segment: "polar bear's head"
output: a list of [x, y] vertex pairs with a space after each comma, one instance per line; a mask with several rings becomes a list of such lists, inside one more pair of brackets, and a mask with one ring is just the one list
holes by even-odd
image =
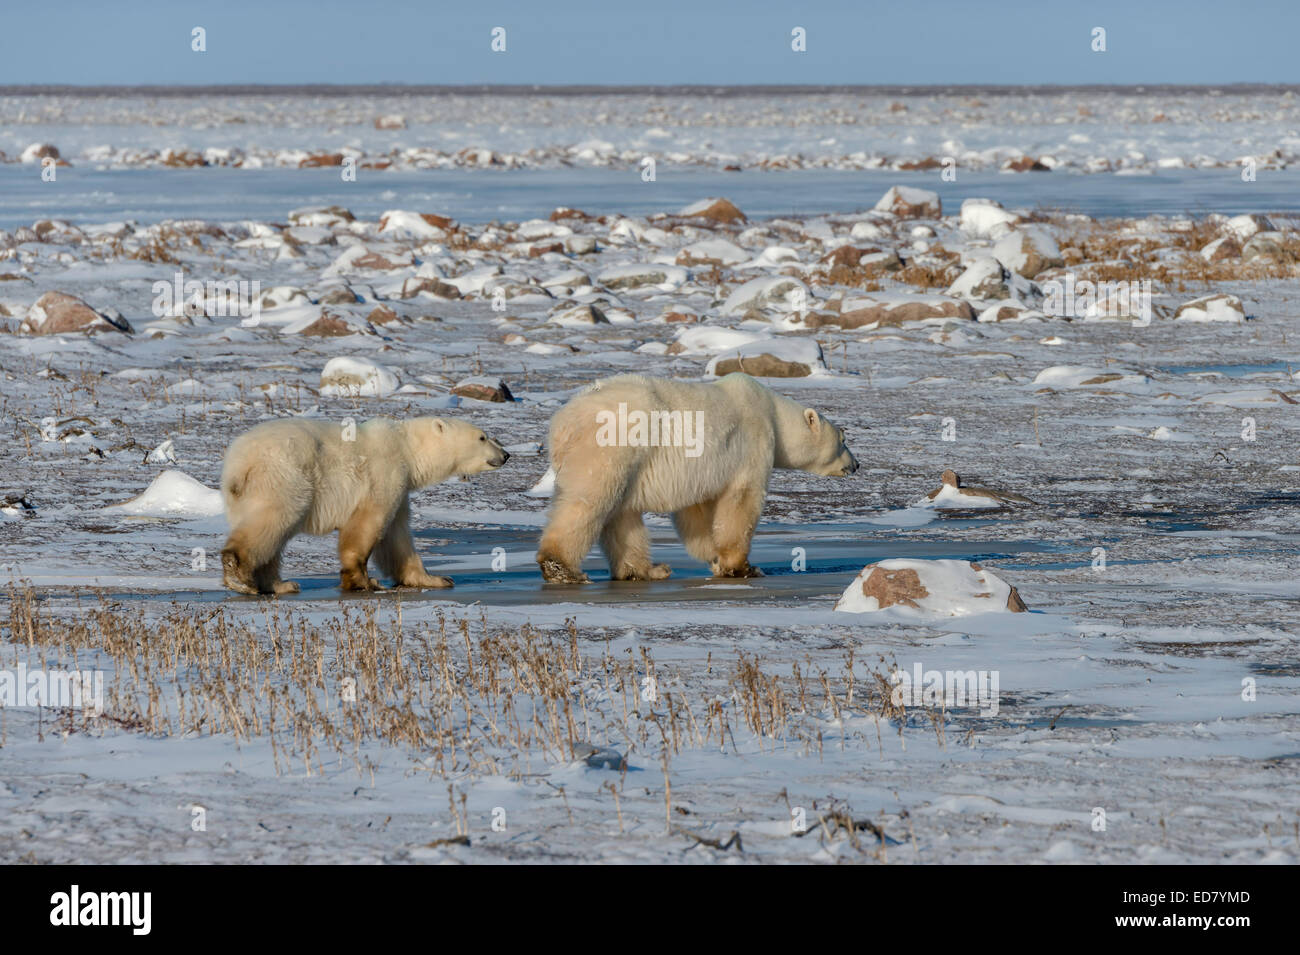
[[478, 427], [461, 420], [429, 417], [421, 417], [407, 422], [408, 445], [413, 475], [421, 486], [441, 481], [453, 476], [464, 477], [499, 468], [511, 457], [497, 441], [490, 438]]
[[851, 474], [859, 468], [858, 462], [845, 443], [845, 432], [811, 408], [801, 408], [798, 422], [786, 419], [781, 421], [778, 435], [781, 457], [786, 458], [784, 466], [824, 476], [841, 476]]

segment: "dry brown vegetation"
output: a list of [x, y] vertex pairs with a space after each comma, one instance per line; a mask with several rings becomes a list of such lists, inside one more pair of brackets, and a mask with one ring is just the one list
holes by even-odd
[[769, 672], [758, 658], [740, 654], [730, 672], [710, 664], [706, 675], [660, 672], [648, 648], [616, 656], [605, 644], [596, 656], [571, 621], [563, 631], [546, 633], [529, 626], [500, 630], [464, 619], [404, 623], [400, 603], [390, 620], [381, 620], [374, 603], [354, 611], [345, 605], [325, 623], [270, 605], [254, 624], [232, 620], [223, 607], [204, 612], [178, 607], [155, 619], [108, 601], [68, 619], [48, 614], [32, 590], [10, 589], [7, 617], [0, 621], [0, 649], [16, 660], [26, 651], [28, 666], [83, 668], [92, 656], [106, 673], [103, 713], [61, 710], [49, 732], [99, 732], [113, 727], [175, 738], [223, 734], [238, 741], [268, 740], [278, 770], [321, 771], [326, 764], [351, 765], [362, 775], [374, 771], [367, 747], [377, 744], [404, 748], [429, 772], [518, 775], [530, 772], [531, 761], [565, 764], [583, 758], [586, 742], [664, 761], [688, 749], [755, 747], [820, 752], [829, 730], [845, 745], [844, 719], [864, 716], [906, 723], [906, 712], [893, 704], [884, 674], [855, 665], [852, 650], [836, 675], [794, 663], [788, 676]]

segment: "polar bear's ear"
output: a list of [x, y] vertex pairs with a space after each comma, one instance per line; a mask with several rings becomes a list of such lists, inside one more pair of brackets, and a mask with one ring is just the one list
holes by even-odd
[[432, 419], [436, 432], [442, 433], [445, 429], [445, 425], [443, 420], [439, 418]]
[[821, 426], [821, 418], [816, 410], [811, 408], [805, 408], [803, 414], [806, 422], [813, 433], [819, 433]]

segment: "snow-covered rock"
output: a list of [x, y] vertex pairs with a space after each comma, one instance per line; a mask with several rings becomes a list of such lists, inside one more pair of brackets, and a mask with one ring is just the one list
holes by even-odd
[[670, 291], [678, 288], [688, 280], [690, 273], [686, 268], [673, 265], [641, 264], [634, 264], [613, 267], [603, 270], [595, 277], [601, 285], [612, 290], [633, 289], [650, 286], [663, 291]]
[[1009, 231], [1010, 227], [1019, 221], [1019, 216], [1006, 210], [995, 200], [979, 198], [971, 198], [963, 201], [959, 221], [961, 229], [973, 237], [980, 238], [997, 238]]
[[941, 214], [941, 201], [937, 192], [906, 186], [892, 186], [877, 202], [874, 209], [879, 212], [889, 212], [902, 219], [925, 218], [939, 218]]
[[707, 198], [691, 204], [681, 210], [678, 215], [685, 217], [699, 218], [715, 223], [746, 223], [746, 217], [733, 203], [724, 198]]
[[321, 395], [347, 397], [383, 397], [396, 391], [400, 386], [400, 380], [395, 372], [366, 358], [336, 357], [328, 361], [321, 373], [320, 388]]
[[709, 363], [706, 370], [707, 375], [720, 377], [737, 371], [759, 378], [795, 378], [829, 374], [821, 347], [814, 339], [798, 338], [772, 338], [749, 343], [716, 355]]
[[126, 320], [114, 314], [98, 311], [79, 298], [62, 292], [52, 291], [44, 294], [32, 305], [19, 327], [19, 333], [35, 335], [49, 335], [111, 331], [131, 333], [132, 328]]
[[722, 315], [742, 315], [753, 309], [772, 308], [787, 311], [797, 311], [807, 308], [812, 298], [806, 284], [790, 276], [773, 276], [752, 279], [735, 288], [727, 297], [720, 309]]
[[1218, 293], [1198, 298], [1179, 306], [1173, 315], [1176, 320], [1194, 322], [1220, 322], [1239, 323], [1245, 321], [1246, 317], [1242, 302], [1237, 296], [1225, 293]]
[[679, 251], [675, 261], [680, 266], [728, 266], [747, 261], [751, 256], [744, 250], [726, 239], [711, 239], [690, 244]]
[[996, 258], [986, 256], [973, 260], [944, 293], [952, 297], [983, 301], [1010, 298], [1010, 290], [1007, 283], [1009, 277], [1007, 271]]
[[992, 612], [1023, 612], [1027, 610], [1016, 589], [994, 574], [977, 564], [961, 560], [890, 559], [867, 565], [842, 594], [834, 610], [851, 613], [873, 613], [892, 607], [904, 615], [934, 617], [959, 617]]
[[1030, 280], [1044, 270], [1064, 266], [1060, 250], [1054, 238], [1043, 229], [1024, 227], [1014, 230], [999, 240], [993, 247], [993, 257], [1008, 269]]
[[836, 325], [845, 329], [882, 326], [895, 327], [911, 323], [936, 324], [974, 319], [975, 312], [967, 302], [945, 296], [902, 293], [874, 293], [843, 299], [839, 314], [824, 312], [811, 314], [806, 321], [807, 326]]

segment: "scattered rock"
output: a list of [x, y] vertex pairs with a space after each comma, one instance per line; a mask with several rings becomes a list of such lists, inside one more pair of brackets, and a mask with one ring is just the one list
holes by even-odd
[[92, 333], [100, 331], [116, 331], [130, 334], [133, 330], [128, 322], [124, 319], [99, 312], [77, 297], [62, 292], [52, 291], [44, 294], [33, 304], [18, 329], [20, 334], [43, 335], [81, 333]]
[[935, 192], [907, 186], [892, 186], [874, 206], [876, 211], [889, 212], [902, 219], [927, 218], [941, 218], [941, 201], [939, 195]]
[[383, 397], [399, 389], [400, 382], [396, 372], [365, 358], [336, 357], [328, 361], [321, 373], [320, 393], [324, 396], [359, 397]]
[[1063, 267], [1064, 264], [1059, 247], [1054, 239], [1043, 230], [1026, 227], [1011, 232], [996, 243], [992, 249], [994, 258], [1008, 269], [1030, 280], [1046, 269]]
[[1246, 320], [1243, 304], [1237, 296], [1224, 293], [1218, 293], [1195, 299], [1178, 307], [1174, 314], [1175, 320], [1199, 322], [1224, 322], [1239, 323]]
[[759, 378], [799, 378], [828, 373], [821, 347], [814, 339], [783, 338], [756, 341], [731, 350], [712, 359], [707, 368], [707, 374], [720, 377], [737, 371]]
[[441, 300], [454, 300], [462, 297], [459, 289], [453, 285], [442, 281], [436, 278], [415, 276], [409, 278], [404, 281], [399, 297], [403, 299], [409, 299], [421, 294], [428, 295]]
[[549, 323], [564, 326], [587, 326], [599, 324], [610, 324], [603, 311], [594, 305], [584, 304], [565, 308], [548, 318]]
[[843, 300], [839, 314], [829, 313], [813, 313], [804, 321], [808, 326], [837, 325], [845, 330], [867, 326], [895, 327], [914, 322], [930, 324], [941, 324], [951, 320], [973, 320], [976, 314], [968, 302], [939, 295], [920, 295], [904, 293], [872, 293], [866, 296]]
[[773, 276], [753, 279], [744, 283], [733, 290], [724, 302], [720, 310], [722, 315], [742, 315], [751, 310], [769, 307], [792, 311], [799, 311], [808, 307], [811, 299], [807, 286], [797, 279], [787, 276]]
[[735, 205], [725, 198], [709, 198], [694, 203], [681, 210], [678, 214], [683, 217], [697, 218], [720, 224], [745, 223], [747, 218]]
[[986, 301], [996, 299], [1004, 299], [1010, 297], [1010, 289], [1008, 285], [1009, 273], [997, 259], [985, 256], [970, 263], [956, 281], [946, 290], [945, 294], [953, 297]]
[[497, 403], [513, 402], [515, 399], [504, 381], [498, 378], [479, 376], [465, 379], [459, 382], [451, 389], [451, 393], [461, 397]]

